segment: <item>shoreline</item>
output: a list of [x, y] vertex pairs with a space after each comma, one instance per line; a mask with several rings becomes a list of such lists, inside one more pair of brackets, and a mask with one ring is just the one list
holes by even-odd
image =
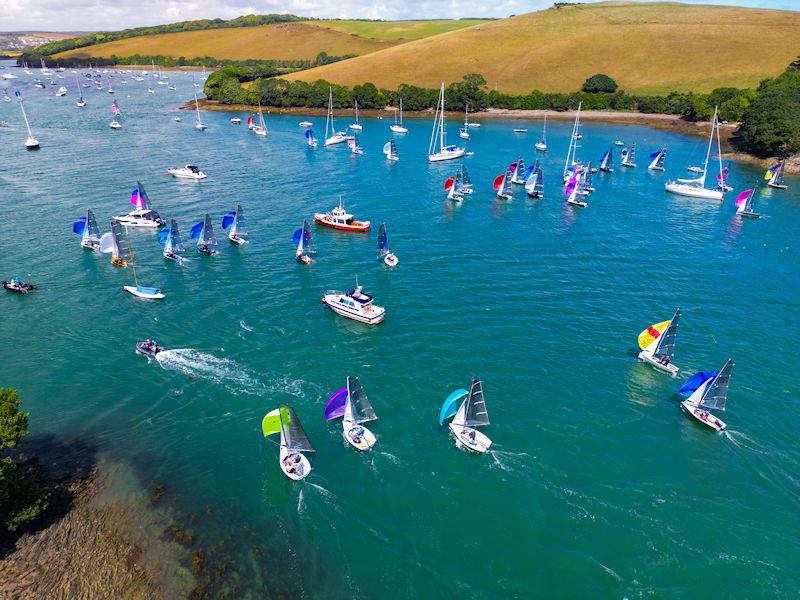
[[[676, 115], [653, 113], [602, 111], [581, 111], [582, 120], [587, 122], [645, 126], [667, 131], [698, 137], [708, 137], [711, 125], [710, 121], [696, 122], [687, 121]], [[509, 109], [487, 109], [481, 112], [471, 113], [470, 118], [477, 122], [483, 121], [502, 120], [533, 121], [529, 125], [539, 127], [546, 112], [549, 120], [562, 121], [574, 121], [575, 111], [556, 111]], [[733, 149], [730, 139], [738, 128], [738, 123], [720, 124], [720, 136], [723, 147], [722, 160], [733, 160], [766, 168], [777, 161], [777, 157], [761, 158]], [[269, 114], [320, 117], [325, 117], [328, 111], [324, 108], [292, 107], [280, 107], [264, 106], [265, 113]], [[240, 104], [223, 105], [218, 102], [204, 98], [198, 100], [201, 109], [220, 112], [243, 113], [255, 112], [259, 107]], [[361, 109], [358, 114], [368, 117], [394, 119], [394, 108], [388, 107], [384, 109]], [[425, 111], [404, 111], [404, 118], [413, 119], [430, 119], [434, 112], [431, 108]], [[785, 172], [789, 174], [800, 174], [800, 157], [794, 157], [787, 160]], [[335, 109], [340, 117], [354, 116], [354, 109]], [[194, 110], [194, 101], [187, 101], [179, 106], [179, 110]], [[448, 118], [459, 121], [463, 113], [447, 112]]]

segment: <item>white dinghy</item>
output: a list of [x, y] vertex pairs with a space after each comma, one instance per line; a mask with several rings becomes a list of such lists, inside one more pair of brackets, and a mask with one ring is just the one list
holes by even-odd
[[680, 309], [676, 309], [672, 319], [651, 325], [640, 333], [638, 337], [638, 343], [641, 350], [637, 358], [657, 368], [674, 376], [680, 369], [672, 363], [674, 354], [677, 331], [680, 315]]
[[342, 417], [343, 435], [344, 439], [352, 446], [358, 450], [365, 451], [371, 449], [377, 441], [375, 435], [362, 424], [379, 419], [361, 385], [358, 377], [347, 376], [347, 386], [337, 391], [329, 398], [325, 408], [324, 414], [327, 421]]
[[681, 407], [685, 412], [704, 424], [719, 432], [726, 428], [726, 424], [716, 416], [709, 412], [709, 410], [725, 410], [727, 399], [730, 378], [734, 364], [730, 358], [716, 376], [703, 382], [691, 395], [687, 400], [681, 402]]
[[303, 452], [315, 452], [308, 439], [297, 416], [292, 407], [279, 403], [278, 408], [268, 413], [262, 420], [262, 432], [265, 438], [276, 433], [280, 434], [279, 464], [282, 471], [288, 478], [297, 481], [301, 480], [308, 476], [312, 469], [310, 462]]
[[91, 209], [87, 209], [85, 216], [81, 217], [73, 223], [73, 232], [81, 238], [80, 243], [81, 247], [91, 250], [99, 250], [100, 242], [100, 236], [94, 213]]
[[492, 441], [484, 434], [475, 428], [489, 425], [489, 420], [486, 408], [482, 384], [479, 379], [473, 378], [470, 391], [461, 389], [454, 392], [446, 399], [440, 412], [439, 422], [441, 426], [448, 418], [453, 417], [449, 427], [455, 438], [455, 443], [457, 447], [484, 454], [490, 448]]

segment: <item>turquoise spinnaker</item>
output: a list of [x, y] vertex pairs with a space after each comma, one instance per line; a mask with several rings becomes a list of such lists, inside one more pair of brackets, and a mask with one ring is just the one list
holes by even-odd
[[446, 419], [455, 415], [458, 409], [458, 406], [461, 400], [468, 395], [468, 391], [463, 389], [459, 389], [451, 393], [445, 401], [441, 409], [439, 417], [439, 423], [441, 426]]

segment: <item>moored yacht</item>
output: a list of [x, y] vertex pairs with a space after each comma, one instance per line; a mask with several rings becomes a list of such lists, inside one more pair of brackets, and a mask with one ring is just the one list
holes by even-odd
[[322, 302], [339, 315], [368, 324], [377, 324], [383, 321], [385, 317], [385, 308], [373, 304], [373, 297], [363, 291], [362, 286], [357, 284], [356, 288], [348, 292], [330, 291], [326, 292], [322, 298]]
[[171, 168], [167, 169], [167, 172], [177, 178], [182, 178], [199, 180], [207, 178], [207, 175], [195, 165], [188, 164], [183, 167], [177, 168]]

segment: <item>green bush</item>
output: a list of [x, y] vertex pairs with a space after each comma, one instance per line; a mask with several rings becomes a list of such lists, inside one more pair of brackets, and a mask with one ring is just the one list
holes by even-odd
[[800, 150], [800, 72], [791, 67], [777, 78], [762, 83], [755, 97], [742, 112], [741, 125], [735, 137], [735, 142], [738, 148], [761, 157], [797, 154]]
[[597, 93], [601, 92], [610, 93], [614, 93], [618, 87], [617, 83], [610, 77], [604, 74], [596, 74], [586, 79], [582, 87], [582, 91], [588, 93]]

